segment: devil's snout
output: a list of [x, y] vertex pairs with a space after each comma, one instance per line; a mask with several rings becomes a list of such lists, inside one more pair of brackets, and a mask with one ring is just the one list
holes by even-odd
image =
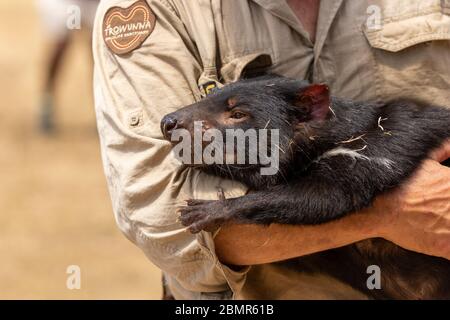
[[178, 128], [178, 121], [177, 119], [174, 115], [171, 114], [164, 116], [162, 120], [160, 125], [161, 127], [161, 131], [165, 139], [169, 140], [170, 142], [171, 136], [173, 131]]

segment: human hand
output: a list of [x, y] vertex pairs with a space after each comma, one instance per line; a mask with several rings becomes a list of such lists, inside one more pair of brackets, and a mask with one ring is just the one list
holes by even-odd
[[450, 158], [450, 141], [430, 155], [430, 159], [425, 160], [421, 167], [407, 183], [394, 192], [382, 196], [376, 199], [374, 206], [380, 216], [380, 232], [382, 237], [395, 243], [404, 248], [430, 255], [438, 256], [450, 259], [450, 169], [438, 163]]

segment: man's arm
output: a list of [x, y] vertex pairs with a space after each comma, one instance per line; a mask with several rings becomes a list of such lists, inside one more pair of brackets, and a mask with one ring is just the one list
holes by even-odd
[[[140, 14], [135, 17], [142, 24], [143, 17], [153, 16], [143, 1], [107, 0], [100, 3], [95, 24], [93, 49], [95, 62], [95, 105], [104, 167], [117, 224], [125, 235], [145, 252], [148, 258], [165, 273], [170, 289], [176, 298], [194, 299], [207, 296], [208, 292], [223, 292], [226, 297], [231, 289], [235, 290], [245, 278], [243, 273], [237, 273], [218, 263], [213, 251], [212, 237], [208, 234], [192, 235], [177, 221], [176, 209], [187, 198], [213, 199], [217, 195], [216, 187], [221, 187], [229, 197], [245, 194], [246, 188], [235, 183], [207, 175], [199, 171], [182, 167], [171, 154], [171, 145], [163, 139], [159, 124], [164, 115], [200, 99], [199, 80], [204, 74], [202, 59], [195, 44], [172, 4], [165, 0], [155, 0], [147, 1], [156, 17], [156, 26], [140, 47], [126, 54], [118, 54], [106, 45], [107, 36], [122, 28], [116, 25], [123, 20], [115, 17], [108, 28], [103, 28], [104, 16], [110, 16], [107, 12], [118, 12], [116, 6], [123, 8], [132, 5], [140, 5]], [[201, 5], [193, 1], [191, 7], [198, 6], [197, 11], [201, 13]]]
[[342, 246], [375, 236], [377, 223], [367, 218], [366, 213], [355, 214], [326, 224], [310, 226], [273, 224], [267, 227], [259, 225], [247, 224], [229, 224], [223, 227], [215, 238], [216, 252], [222, 262], [231, 265], [252, 265], [268, 263], [294, 258]]
[[450, 157], [450, 142], [431, 156], [436, 160], [426, 160], [421, 168], [407, 184], [391, 193], [383, 195], [376, 199], [373, 206], [339, 220], [316, 226], [298, 226], [278, 225], [274, 224], [267, 227], [256, 225], [246, 225], [230, 224], [223, 227], [215, 238], [216, 251], [221, 261], [231, 265], [251, 265], [267, 263], [284, 260], [343, 246], [362, 240], [375, 237], [383, 237], [407, 249], [431, 255], [441, 256], [450, 259], [450, 169], [438, 163]]

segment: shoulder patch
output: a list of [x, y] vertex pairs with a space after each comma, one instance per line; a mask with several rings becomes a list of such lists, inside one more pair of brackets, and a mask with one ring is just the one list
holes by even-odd
[[103, 37], [106, 44], [110, 50], [116, 54], [121, 55], [128, 53], [140, 47], [143, 43], [153, 31], [156, 23], [156, 17], [151, 9], [145, 0], [139, 0], [128, 8], [114, 7], [110, 8], [106, 13], [103, 22]]

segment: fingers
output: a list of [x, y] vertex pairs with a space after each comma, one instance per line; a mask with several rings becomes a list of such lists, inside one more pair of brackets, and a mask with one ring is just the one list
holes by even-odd
[[449, 139], [439, 148], [435, 150], [430, 154], [430, 158], [438, 162], [442, 162], [450, 158], [450, 139]]
[[448, 169], [440, 164], [437, 160], [429, 159], [425, 159], [420, 166], [413, 175], [413, 176], [412, 180], [417, 180], [417, 179], [421, 180], [426, 179], [428, 180], [433, 178], [442, 174], [442, 169]]

